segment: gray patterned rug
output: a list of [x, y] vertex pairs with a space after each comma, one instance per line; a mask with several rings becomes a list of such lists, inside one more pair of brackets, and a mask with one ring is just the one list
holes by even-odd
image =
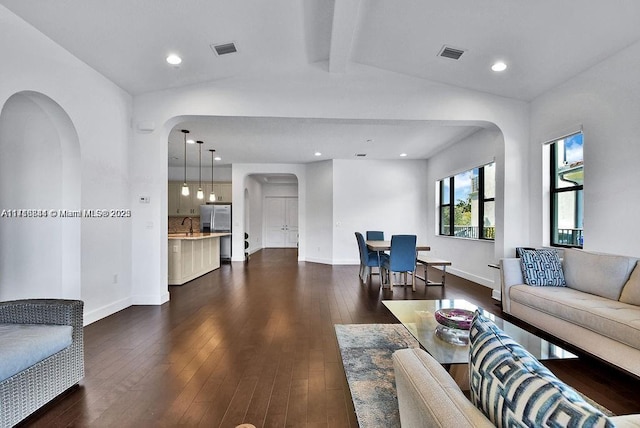
[[398, 408], [392, 360], [391, 355], [396, 350], [406, 348], [416, 348], [420, 345], [401, 324], [336, 324], [335, 328], [342, 359], [360, 428], [400, 427]]

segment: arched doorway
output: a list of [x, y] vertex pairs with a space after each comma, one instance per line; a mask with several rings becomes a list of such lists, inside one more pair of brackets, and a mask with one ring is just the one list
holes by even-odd
[[14, 94], [7, 100], [0, 113], [0, 151], [4, 154], [0, 159], [0, 204], [6, 218], [0, 224], [0, 300], [35, 297], [81, 298], [80, 277], [81, 254], [80, 250], [81, 218], [61, 217], [61, 213], [72, 213], [80, 210], [81, 188], [80, 148], [77, 133], [69, 117], [59, 104], [41, 93], [25, 91]]

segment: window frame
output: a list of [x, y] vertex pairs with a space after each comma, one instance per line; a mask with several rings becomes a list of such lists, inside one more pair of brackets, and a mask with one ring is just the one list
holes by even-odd
[[[549, 146], [549, 170], [550, 174], [549, 191], [549, 208], [550, 206], [549, 217], [550, 224], [549, 233], [549, 243], [551, 247], [566, 248], [583, 248], [583, 241], [576, 245], [559, 243], [555, 242], [558, 229], [558, 216], [556, 211], [557, 207], [557, 196], [563, 193], [576, 192], [576, 197], [580, 197], [579, 191], [584, 199], [584, 179], [583, 184], [566, 187], [558, 187], [557, 178], [558, 174], [557, 163], [557, 143], [562, 140], [565, 140], [578, 134], [582, 134], [583, 154], [583, 175], [584, 173], [584, 133], [580, 130], [552, 140]], [[583, 236], [584, 230], [583, 226], [581, 236]]]
[[[485, 232], [484, 219], [485, 203], [493, 202], [495, 206], [495, 196], [490, 198], [486, 198], [485, 177], [485, 167], [491, 165], [495, 165], [495, 161], [487, 163], [438, 180], [439, 197], [438, 204], [438, 236], [447, 236], [467, 239], [489, 241], [495, 241], [495, 225], [493, 226], [494, 230], [494, 237], [487, 237]], [[470, 171], [478, 169], [478, 203], [477, 211], [478, 237], [460, 237], [455, 235], [455, 176]], [[445, 208], [449, 208], [449, 223], [447, 233], [443, 233], [445, 228], [443, 216]], [[449, 184], [449, 197], [447, 201], [444, 200], [444, 185], [447, 180]]]

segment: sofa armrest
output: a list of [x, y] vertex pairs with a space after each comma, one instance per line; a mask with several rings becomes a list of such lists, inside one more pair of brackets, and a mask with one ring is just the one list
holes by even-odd
[[78, 300], [52, 299], [27, 299], [20, 300], [0, 302], [0, 323], [31, 324], [52, 324], [61, 325], [82, 326], [83, 302]]
[[465, 396], [448, 372], [432, 357], [423, 350], [419, 349], [404, 349], [394, 352], [392, 357], [394, 368], [401, 424], [402, 428], [423, 427], [460, 428], [478, 428], [494, 426]]
[[504, 258], [500, 260], [501, 291], [502, 310], [507, 313], [510, 313], [510, 305], [509, 288], [514, 285], [524, 284], [524, 279], [523, 277], [519, 258]]

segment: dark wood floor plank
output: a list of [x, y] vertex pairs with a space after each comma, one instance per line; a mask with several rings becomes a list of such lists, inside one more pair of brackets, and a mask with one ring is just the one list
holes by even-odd
[[[378, 276], [374, 275], [367, 284], [360, 284], [357, 266], [334, 266], [298, 262], [296, 249], [269, 249], [253, 254], [249, 263], [223, 264], [221, 268], [182, 286], [170, 287], [171, 301], [161, 306], [133, 306], [85, 327], [86, 376], [79, 386], [60, 397], [24, 422], [24, 426], [59, 427], [165, 427], [184, 426], [231, 427], [244, 422], [260, 427], [357, 427], [357, 422], [336, 339], [334, 324], [398, 322], [380, 302], [384, 299], [417, 299], [464, 298], [498, 315], [502, 313], [487, 288], [448, 274], [446, 287], [425, 287], [419, 280], [416, 293], [409, 287], [394, 287], [393, 291], [380, 289]], [[551, 370], [576, 389], [618, 414], [640, 413], [640, 402], [637, 398], [640, 381], [587, 357], [581, 357], [579, 361], [550, 363]], [[432, 269], [428, 274], [438, 278], [439, 271]]]

